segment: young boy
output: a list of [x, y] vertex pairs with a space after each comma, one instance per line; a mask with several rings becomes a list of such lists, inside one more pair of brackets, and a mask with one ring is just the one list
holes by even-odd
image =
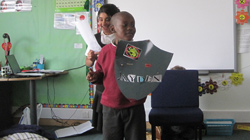
[[103, 140], [125, 140], [142, 140], [146, 140], [146, 129], [145, 112], [143, 103], [145, 102], [146, 97], [140, 100], [127, 99], [121, 92], [116, 81], [115, 73], [114, 68], [114, 63], [116, 51], [117, 44], [119, 40], [132, 41], [136, 30], [135, 25], [135, 21], [133, 17], [130, 13], [126, 12], [120, 12], [112, 16], [110, 30], [115, 34], [115, 38], [113, 42], [103, 47], [100, 53], [95, 66], [96, 70], [94, 73], [91, 68], [87, 76], [87, 80], [95, 84], [99, 84], [103, 83], [105, 89], [102, 95], [101, 102], [103, 106]]

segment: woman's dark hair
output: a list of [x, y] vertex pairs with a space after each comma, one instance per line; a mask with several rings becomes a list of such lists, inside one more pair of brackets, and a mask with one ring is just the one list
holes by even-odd
[[121, 11], [120, 10], [117, 6], [116, 8], [116, 5], [112, 4], [105, 4], [102, 6], [101, 7], [98, 12], [98, 17], [100, 14], [101, 13], [105, 13], [109, 16], [111, 17], [115, 14]]

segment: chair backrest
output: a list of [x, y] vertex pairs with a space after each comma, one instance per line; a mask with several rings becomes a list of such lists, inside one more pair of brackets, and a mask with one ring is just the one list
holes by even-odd
[[167, 70], [164, 75], [162, 81], [154, 91], [152, 92], [151, 97], [151, 104], [152, 108], [176, 107], [199, 107], [199, 103], [198, 84], [198, 71], [196, 70]]

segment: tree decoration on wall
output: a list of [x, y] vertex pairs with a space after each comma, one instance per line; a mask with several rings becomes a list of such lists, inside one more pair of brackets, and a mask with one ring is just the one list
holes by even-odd
[[232, 73], [232, 75], [230, 77], [231, 81], [232, 79], [232, 84], [234, 84], [236, 86], [240, 84], [242, 84], [243, 79], [244, 81], [243, 74], [239, 73]]
[[236, 0], [235, 3], [236, 5], [237, 3], [237, 8], [242, 8], [243, 9], [249, 5], [249, 0]]
[[238, 24], [244, 25], [242, 24], [247, 23], [248, 23], [248, 21], [249, 17], [248, 12], [244, 12], [244, 10], [240, 10], [242, 11], [237, 11], [237, 15], [235, 17], [237, 25]]
[[213, 81], [210, 77], [210, 80], [205, 82], [205, 87], [203, 88], [205, 88], [207, 93], [213, 94], [214, 92], [218, 92], [217, 91], [218, 86], [216, 81]]

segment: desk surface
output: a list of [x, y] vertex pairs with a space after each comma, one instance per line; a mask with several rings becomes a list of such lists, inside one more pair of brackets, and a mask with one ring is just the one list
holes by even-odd
[[43, 76], [33, 77], [10, 77], [6, 78], [4, 77], [0, 77], [0, 81], [21, 81], [36, 80], [40, 80], [45, 77], [51, 77], [59, 75], [66, 74], [69, 72], [67, 71], [63, 71], [65, 72], [55, 73], [47, 73]]
[[20, 81], [33, 80], [39, 80], [43, 78], [42, 76], [38, 77], [13, 77], [5, 78], [1, 77], [0, 80], [1, 81]]

